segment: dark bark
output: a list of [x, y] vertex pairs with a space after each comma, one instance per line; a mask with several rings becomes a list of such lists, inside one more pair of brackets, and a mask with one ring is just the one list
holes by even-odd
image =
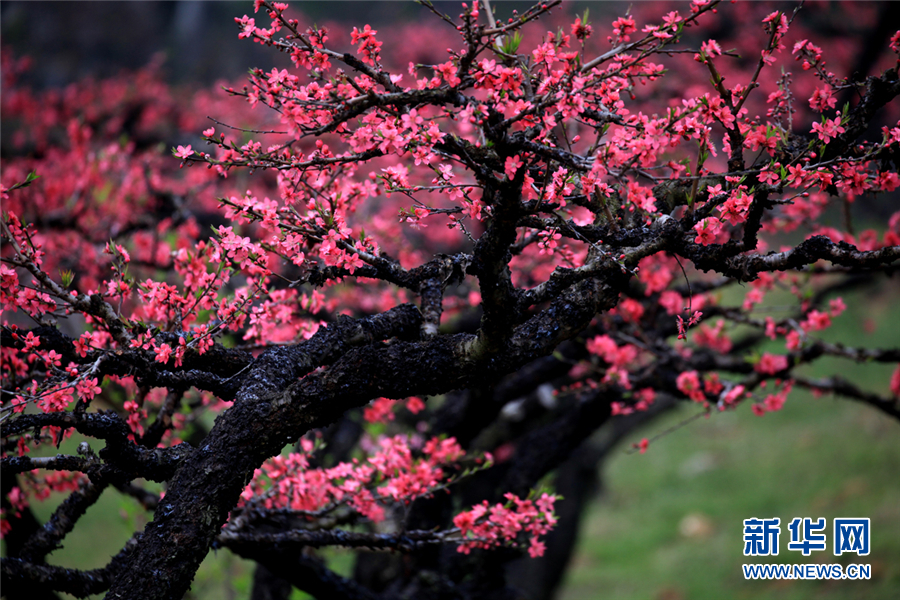
[[253, 584], [250, 600], [289, 600], [293, 587], [289, 581], [272, 572], [265, 564], [258, 562], [254, 571]]
[[[518, 327], [502, 353], [476, 361], [468, 357], [472, 335], [441, 336], [429, 342], [395, 342], [388, 344], [371, 343], [376, 340], [417, 335], [422, 316], [415, 307], [403, 306], [368, 320], [341, 320], [318, 333], [303, 346], [272, 349], [261, 356], [245, 378], [234, 405], [219, 418], [203, 445], [176, 471], [165, 496], [130, 560], [133, 567], [123, 571], [113, 584], [108, 597], [151, 598], [180, 598], [187, 590], [195, 572], [256, 467], [311, 428], [328, 425], [346, 411], [379, 396], [401, 398], [416, 394], [433, 395], [465, 387], [484, 385], [555, 349], [558, 344], [581, 331], [599, 310], [604, 310], [617, 303], [618, 289], [587, 280], [575, 286], [546, 309]], [[292, 382], [328, 359], [338, 359], [327, 369]], [[350, 350], [351, 342], [372, 344]]]
[[68, 497], [56, 510], [44, 526], [32, 535], [28, 541], [22, 548], [19, 555], [22, 559], [31, 562], [43, 562], [46, 555], [58, 548], [61, 541], [74, 527], [79, 518], [96, 502], [106, 486], [89, 482], [82, 485], [80, 489], [73, 492]]
[[283, 589], [281, 585], [285, 582], [319, 600], [376, 600], [379, 596], [371, 592], [354, 581], [340, 576], [327, 568], [318, 559], [295, 552], [280, 552], [274, 549], [259, 548], [255, 549], [242, 548], [235, 551], [245, 558], [256, 560], [259, 565], [255, 576], [253, 600], [275, 600], [286, 596], [256, 594], [257, 584], [263, 576], [278, 591]]
[[824, 162], [832, 160], [839, 156], [852, 155], [851, 147], [866, 131], [873, 120], [878, 110], [894, 99], [900, 92], [900, 83], [896, 69], [890, 69], [879, 77], [871, 76], [866, 79], [864, 95], [858, 104], [850, 110], [848, 122], [844, 125], [845, 132], [840, 134], [827, 144], [819, 162]]
[[556, 510], [558, 521], [555, 527], [546, 537], [547, 552], [545, 556], [535, 559], [524, 557], [509, 564], [506, 569], [507, 577], [511, 586], [521, 591], [522, 597], [531, 600], [552, 600], [574, 552], [584, 512], [589, 502], [599, 491], [600, 481], [598, 471], [601, 458], [590, 445], [581, 449], [558, 469], [554, 482], [554, 491], [565, 499]]
[[[304, 405], [295, 404], [283, 390], [320, 364], [333, 360], [353, 345], [395, 336], [404, 337], [417, 335], [421, 317], [416, 307], [404, 305], [377, 317], [357, 320], [343, 319], [318, 333], [305, 344], [295, 347], [276, 348], [263, 354], [244, 379], [233, 407], [220, 417], [202, 446], [177, 471], [171, 481], [166, 496], [157, 509], [154, 520], [147, 526], [127, 569], [114, 582], [107, 597], [152, 598], [181, 598], [187, 590], [196, 570], [254, 471], [267, 458], [275, 454], [311, 427], [320, 413], [332, 418], [350, 406], [328, 406], [327, 398], [320, 398], [316, 410], [304, 411]], [[304, 382], [320, 377], [307, 376]]]
[[[15, 510], [9, 501], [8, 494], [19, 484], [16, 475], [4, 474], [0, 483], [0, 505], [3, 509], [10, 527], [3, 540], [5, 545], [6, 555], [4, 561], [10, 558], [18, 558], [28, 541], [41, 527], [30, 508], [26, 507], [21, 510]], [[48, 586], [23, 578], [8, 577], [5, 568], [2, 572], [2, 594], [9, 600], [58, 600], [58, 595]]]

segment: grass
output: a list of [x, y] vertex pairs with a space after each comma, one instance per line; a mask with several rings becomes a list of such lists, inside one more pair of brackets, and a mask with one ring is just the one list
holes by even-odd
[[[763, 596], [775, 599], [826, 598], [900, 598], [900, 442], [897, 425], [868, 408], [828, 398], [814, 399], [795, 394], [781, 412], [755, 417], [747, 409], [696, 422], [653, 444], [645, 455], [619, 454], [610, 461], [603, 474], [607, 492], [591, 510], [562, 598], [566, 600], [593, 599], [753, 598]], [[869, 557], [852, 560], [831, 555], [831, 548], [805, 559], [800, 553], [787, 551], [787, 524], [794, 516], [819, 518], [871, 517], [872, 549]], [[813, 562], [872, 563], [871, 581], [835, 582], [771, 582], [742, 580], [741, 563], [800, 563]], [[780, 517], [783, 523], [780, 556], [753, 559], [742, 555], [742, 520], [751, 517]]]
[[[560, 600], [584, 600], [768, 598], [775, 600], [900, 599], [900, 423], [874, 409], [845, 399], [817, 398], [802, 390], [794, 390], [782, 411], [755, 417], [747, 407], [698, 420], [652, 443], [645, 455], [616, 452], [603, 467], [604, 495], [592, 506]], [[890, 302], [897, 297], [896, 284], [865, 300], [845, 297], [850, 308], [822, 337], [828, 340], [882, 348], [898, 346], [900, 308]], [[741, 569], [744, 563], [851, 563], [872, 564], [872, 579], [865, 581], [780, 581], [744, 580]], [[894, 365], [854, 363], [828, 357], [805, 371], [815, 377], [839, 374], [859, 383], [865, 388], [885, 394]], [[834, 517], [871, 517], [871, 553], [868, 557], [833, 556], [830, 529]], [[782, 531], [779, 557], [743, 557], [742, 520], [753, 517], [781, 517]], [[827, 549], [804, 558], [801, 552], [787, 551], [787, 524], [795, 517], [827, 518]], [[623, 449], [694, 414], [690, 406], [625, 440]], [[868, 334], [861, 325], [870, 319], [883, 325]]]

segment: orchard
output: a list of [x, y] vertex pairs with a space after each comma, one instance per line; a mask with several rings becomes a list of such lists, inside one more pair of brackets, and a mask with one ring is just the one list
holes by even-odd
[[[236, 37], [278, 55], [284, 67], [251, 70], [245, 81], [207, 89], [171, 88], [154, 65], [135, 73], [36, 92], [20, 81], [35, 64], [4, 49], [2, 68], [2, 404], [2, 584], [5, 597], [183, 598], [210, 550], [255, 561], [253, 598], [289, 598], [293, 587], [317, 598], [551, 598], [565, 571], [589, 490], [565, 476], [597, 431], [608, 431], [606, 452], [639, 427], [647, 436], [625, 448], [636, 462], [667, 445], [646, 426], [675, 409], [711, 419], [733, 410], [772, 419], [800, 389], [861, 404], [896, 424], [900, 416], [900, 346], [857, 346], [825, 339], [848, 308], [845, 296], [881, 285], [897, 298], [896, 270], [900, 259], [900, 78], [900, 33], [829, 39], [816, 31], [823, 4], [639, 3], [608, 21], [550, 0], [520, 11], [475, 0], [447, 9], [424, 0], [415, 26], [316, 25], [285, 3], [257, 0], [235, 17]], [[147, 516], [109, 562], [86, 571], [55, 565], [52, 554], [102, 495], [129, 497]], [[882, 381], [809, 374], [824, 358], [886, 365]], [[543, 585], [524, 590], [507, 566], [525, 557], [541, 567]], [[325, 558], [351, 554], [353, 574], [337, 574]], [[45, 523], [35, 518], [36, 505], [63, 497]], [[873, 326], [900, 332], [891, 320]]]

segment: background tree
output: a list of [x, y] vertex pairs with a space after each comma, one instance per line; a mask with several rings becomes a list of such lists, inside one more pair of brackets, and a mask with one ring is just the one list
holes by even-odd
[[[464, 5], [456, 19], [434, 10], [450, 52], [426, 63], [389, 52], [371, 26], [354, 28], [349, 36], [298, 22], [281, 3], [255, 2], [256, 14], [239, 18], [240, 36], [286, 53], [291, 69], [252, 70], [248, 85], [227, 90], [257, 110], [206, 92], [178, 99], [150, 68], [133, 79], [87, 82], [37, 98], [14, 82], [23, 65], [4, 55], [4, 173], [2, 299], [8, 312], [3, 338], [4, 594], [100, 593], [137, 598], [181, 598], [209, 548], [225, 548], [259, 563], [253, 594], [284, 595], [287, 583], [320, 597], [503, 597], [513, 595], [502, 567], [522, 554], [543, 555], [547, 530], [566, 517], [533, 594], [550, 595], [564, 568], [587, 490], [570, 455], [592, 464], [578, 449], [595, 430], [609, 423], [613, 441], [682, 400], [715, 412], [747, 406], [759, 415], [779, 409], [798, 385], [857, 399], [897, 418], [897, 401], [837, 377], [813, 381], [794, 370], [825, 355], [898, 363], [898, 349], [849, 348], [817, 339], [846, 308], [837, 292], [892, 269], [900, 253], [900, 212], [886, 217], [887, 227], [856, 232], [857, 199], [896, 190], [899, 129], [896, 123], [898, 33], [872, 75], [840, 80], [815, 41], [785, 37], [804, 11], [776, 10], [757, 15], [761, 33], [738, 52], [707, 36], [699, 24], [722, 27], [716, 2], [699, 2], [653, 17], [622, 15], [600, 34], [587, 13], [550, 33], [540, 26], [559, 2], [547, 2], [497, 20], [487, 4]], [[155, 517], [108, 565], [89, 573], [47, 565], [46, 557], [109, 486], [138, 499]], [[359, 554], [353, 579], [339, 577], [304, 549], [327, 546], [390, 550], [392, 554]], [[71, 492], [46, 525], [37, 524], [27, 506], [52, 490]], [[789, 288], [797, 300], [790, 314], [758, 310], [774, 287]], [[31, 458], [30, 447], [69, 438], [81, 441], [73, 454]], [[173, 149], [184, 170], [157, 147], [181, 127], [204, 134]], [[749, 283], [741, 305], [721, 304], [719, 291]], [[567, 503], [540, 487], [553, 471]], [[759, 352], [766, 337], [784, 345], [784, 352]], [[800, 66], [797, 75], [773, 75], [777, 64]], [[900, 394], [900, 370], [890, 388]]]

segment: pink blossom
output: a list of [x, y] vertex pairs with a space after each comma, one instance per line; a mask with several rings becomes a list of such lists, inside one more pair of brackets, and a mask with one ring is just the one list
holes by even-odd
[[648, 388], [642, 388], [634, 392], [634, 397], [637, 401], [634, 408], [639, 411], [647, 410], [655, 401], [656, 393], [652, 388], [646, 387]]
[[842, 314], [846, 309], [846, 305], [841, 297], [837, 297], [829, 301], [830, 317], [835, 318]]
[[770, 394], [765, 398], [764, 403], [767, 410], [772, 412], [780, 410], [783, 406], [785, 399], [784, 397], [778, 394]]
[[242, 31], [238, 34], [239, 39], [243, 38], [247, 38], [251, 37], [256, 29], [255, 24], [255, 20], [245, 15], [241, 18], [235, 18], [235, 22], [242, 26]]
[[775, 355], [768, 353], [764, 353], [763, 355], [754, 367], [756, 371], [764, 374], [773, 375], [788, 368], [788, 360], [786, 356], [782, 355]]
[[506, 176], [510, 180], [514, 179], [514, 177], [519, 168], [521, 168], [524, 163], [520, 159], [518, 155], [510, 157], [507, 157], [505, 161], [504, 171]]
[[30, 351], [40, 346], [41, 341], [39, 336], [34, 335], [33, 331], [29, 331], [24, 339], [25, 347], [25, 351]]
[[684, 300], [677, 292], [670, 290], [665, 290], [660, 296], [659, 303], [666, 311], [670, 315], [676, 315], [681, 312], [684, 305]]
[[[738, 188], [732, 191], [724, 204], [719, 207], [723, 217], [733, 225], [736, 225], [745, 221], [753, 198], [743, 189]], [[698, 238], [700, 236], [698, 230]]]
[[618, 353], [618, 349], [617, 345], [613, 339], [607, 335], [600, 335], [593, 338], [587, 342], [586, 347], [589, 352], [601, 357], [609, 364], [615, 364]]
[[705, 396], [703, 392], [697, 371], [681, 372], [676, 379], [676, 385], [678, 389], [692, 400], [696, 402], [701, 402], [705, 401]]
[[693, 342], [699, 345], [708, 347], [722, 354], [726, 354], [732, 349], [732, 343], [728, 335], [724, 333], [725, 319], [720, 319], [713, 328], [705, 324], [701, 325], [698, 331], [693, 335]]
[[816, 310], [811, 310], [806, 319], [801, 323], [801, 327], [806, 331], [818, 331], [830, 327], [831, 323], [831, 317], [828, 313]]
[[407, 401], [406, 406], [407, 410], [413, 414], [417, 414], [425, 409], [425, 404], [420, 397], [412, 396]]
[[528, 551], [530, 557], [535, 558], [543, 556], [546, 549], [545, 544], [539, 540], [535, 535], [530, 540]]
[[823, 87], [817, 87], [809, 100], [809, 104], [812, 109], [818, 112], [823, 112], [836, 106], [837, 99], [833, 94], [831, 87], [828, 84]]
[[593, 32], [593, 28], [586, 23], [582, 22], [580, 17], [577, 17], [575, 22], [571, 25], [571, 31], [573, 36], [580, 40], [583, 40], [591, 36]]
[[812, 128], [812, 132], [817, 134], [818, 138], [827, 144], [835, 137], [839, 134], [845, 132], [845, 129], [841, 125], [841, 117], [837, 117], [830, 120], [824, 118], [822, 123], [813, 123]]
[[732, 405], [736, 403], [741, 397], [745, 392], [745, 387], [742, 385], [737, 385], [732, 388], [726, 392], [725, 396], [722, 398], [722, 402], [726, 405]]
[[45, 355], [45, 364], [49, 367], [53, 366], [57, 367], [61, 367], [61, 360], [62, 356], [54, 350], [49, 350]]
[[371, 29], [370, 25], [366, 24], [362, 30], [355, 27], [351, 33], [351, 44], [358, 47], [357, 52], [363, 56], [362, 61], [373, 66], [379, 59], [379, 55], [382, 42], [377, 41], [375, 37], [377, 30]]
[[642, 304], [636, 300], [631, 298], [625, 298], [619, 305], [617, 309], [622, 316], [626, 321], [635, 323], [639, 322], [644, 313], [644, 308]]
[[172, 348], [166, 343], [165, 343], [156, 348], [156, 356], [155, 361], [166, 365], [172, 353]]
[[89, 379], [84, 379], [78, 382], [76, 388], [81, 397], [86, 400], [90, 400], [102, 391], [102, 390], [98, 384], [97, 378], [91, 378]]
[[720, 220], [715, 217], [708, 217], [703, 219], [695, 225], [693, 229], [698, 233], [694, 242], [705, 246], [714, 243], [723, 226]]
[[620, 37], [626, 42], [630, 40], [628, 34], [635, 32], [637, 30], [635, 20], [629, 17], [621, 17], [612, 22], [613, 32], [615, 35]]
[[701, 50], [709, 57], [713, 57], [718, 56], [722, 54], [722, 50], [720, 44], [715, 40], [711, 39], [706, 41], [701, 44]]
[[786, 348], [791, 351], [799, 349], [801, 344], [801, 338], [799, 333], [795, 330], [791, 330], [786, 337]]

